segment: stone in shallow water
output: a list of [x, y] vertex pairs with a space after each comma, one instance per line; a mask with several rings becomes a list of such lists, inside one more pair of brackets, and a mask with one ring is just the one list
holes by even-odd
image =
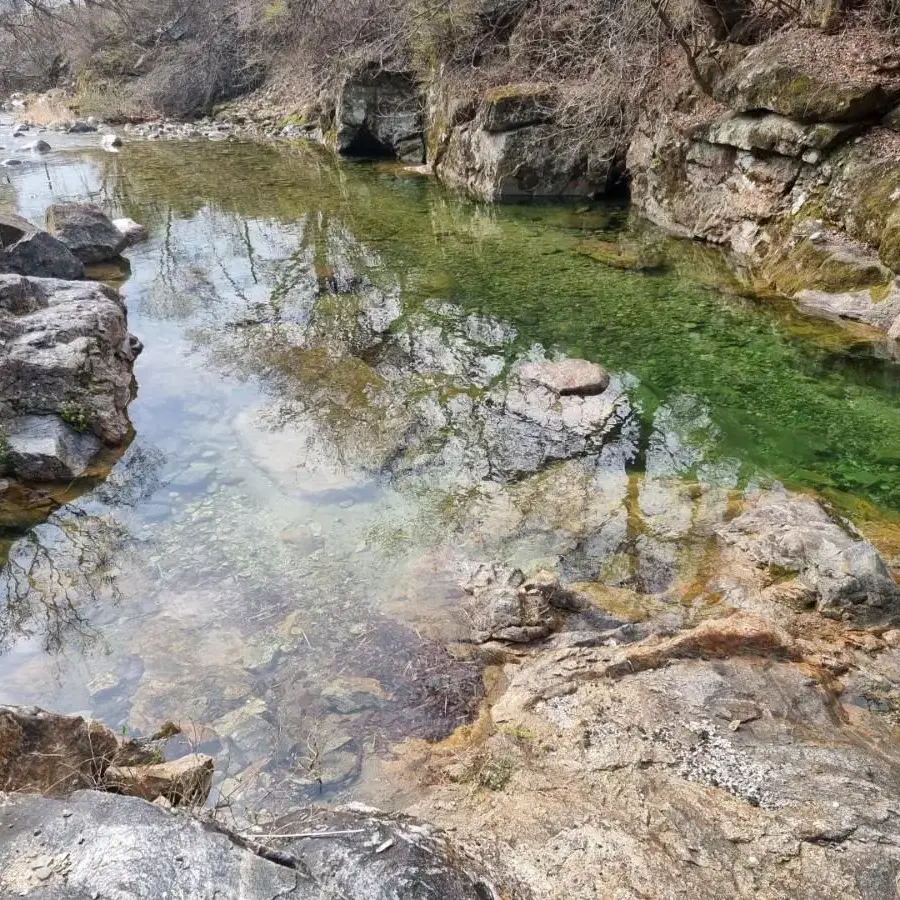
[[140, 797], [150, 802], [164, 796], [171, 804], [192, 803], [203, 804], [211, 789], [213, 770], [213, 760], [208, 756], [194, 753], [173, 761], [148, 765], [110, 766], [105, 773], [104, 784], [107, 789], [128, 796]]
[[98, 205], [93, 204], [73, 203], [57, 203], [50, 206], [46, 214], [47, 228], [80, 259], [86, 264], [100, 263], [116, 258], [126, 246], [126, 238], [114, 225]]
[[145, 239], [148, 237], [148, 230], [142, 225], [129, 218], [121, 218], [113, 220], [113, 226], [125, 237], [128, 247]]
[[602, 393], [608, 385], [610, 380], [609, 374], [599, 365], [585, 360], [567, 359], [556, 362], [527, 363], [521, 366], [519, 372], [521, 379], [537, 383], [562, 396], [571, 395], [587, 396]]
[[15, 215], [0, 213], [0, 271], [40, 277], [68, 279], [80, 279], [84, 273], [84, 267], [80, 260], [58, 240], [46, 232], [38, 230], [28, 221]]
[[79, 476], [84, 473], [91, 460], [101, 448], [101, 442], [93, 433], [80, 433], [55, 416], [28, 415], [15, 420], [7, 427], [5, 464], [26, 480], [44, 481], [61, 480]]

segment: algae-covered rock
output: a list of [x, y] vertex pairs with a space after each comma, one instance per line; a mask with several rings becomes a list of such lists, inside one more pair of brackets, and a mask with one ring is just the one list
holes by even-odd
[[797, 225], [784, 241], [773, 250], [757, 269], [756, 279], [763, 287], [795, 299], [804, 307], [825, 315], [858, 321], [892, 334], [900, 320], [900, 282], [894, 272], [883, 264], [876, 253], [819, 222], [807, 221]]
[[885, 131], [875, 131], [839, 152], [832, 161], [834, 175], [823, 193], [823, 209], [827, 216], [842, 227], [849, 235], [878, 250], [881, 261], [894, 271], [900, 273], [900, 167], [896, 166], [900, 147], [900, 135]]
[[666, 266], [663, 254], [648, 246], [617, 241], [597, 239], [590, 239], [577, 242], [575, 250], [607, 266], [625, 271], [649, 273], [662, 271]]

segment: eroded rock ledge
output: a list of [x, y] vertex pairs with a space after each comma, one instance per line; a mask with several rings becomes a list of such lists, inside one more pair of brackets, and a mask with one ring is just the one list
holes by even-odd
[[[635, 206], [652, 221], [675, 234], [723, 245], [736, 253], [746, 268], [746, 285], [755, 292], [788, 296], [817, 314], [860, 321], [896, 337], [900, 336], [900, 242], [900, 171], [896, 165], [900, 144], [895, 114], [900, 97], [900, 75], [889, 65], [882, 65], [894, 48], [868, 35], [863, 55], [854, 51], [853, 34], [829, 35], [810, 28], [779, 34], [749, 51], [737, 47], [721, 54], [722, 68], [713, 85], [714, 101], [691, 95], [676, 99], [671, 109], [643, 117], [626, 158]], [[827, 61], [846, 58], [840, 71]]]

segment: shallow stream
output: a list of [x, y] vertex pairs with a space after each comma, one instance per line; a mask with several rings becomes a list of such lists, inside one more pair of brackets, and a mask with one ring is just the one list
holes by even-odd
[[[135, 368], [134, 439], [107, 476], [54, 494], [29, 515], [0, 501], [0, 700], [94, 715], [127, 732], [147, 733], [167, 719], [191, 724], [185, 744], [217, 755], [219, 802], [372, 794], [369, 765], [405, 737], [439, 737], [472, 716], [482, 692], [479, 671], [470, 657], [458, 583], [479, 562], [501, 560], [648, 597], [660, 595], [690, 557], [692, 525], [703, 515], [721, 515], [729, 490], [775, 479], [821, 493], [857, 517], [881, 524], [900, 516], [900, 373], [888, 342], [801, 315], [787, 305], [743, 299], [718, 252], [664, 239], [613, 206], [479, 206], [392, 166], [336, 163], [312, 147], [231, 142], [128, 143], [121, 153], [101, 153], [96, 134], [65, 147], [51, 134], [54, 152], [4, 172], [0, 202], [37, 222], [54, 199], [89, 199], [149, 226], [151, 240], [127, 252], [131, 271], [95, 271], [124, 291], [132, 330], [146, 346]], [[503, 385], [517, 360], [559, 355], [599, 361], [613, 373], [603, 445], [571, 444], [517, 415]], [[597, 241], [623, 241], [655, 261], [639, 273], [608, 267], [589, 255]], [[0, 143], [11, 146], [10, 128], [0, 122]], [[39, 524], [55, 499], [68, 501]]]

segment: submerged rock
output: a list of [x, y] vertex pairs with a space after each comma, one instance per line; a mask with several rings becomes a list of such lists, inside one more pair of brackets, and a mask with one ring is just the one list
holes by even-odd
[[562, 396], [576, 395], [581, 396], [588, 396], [602, 393], [608, 387], [610, 380], [609, 374], [600, 365], [579, 359], [566, 359], [553, 362], [524, 363], [519, 369], [519, 375], [523, 380], [535, 382]]
[[48, 208], [46, 218], [48, 230], [64, 244], [84, 263], [89, 265], [108, 261], [117, 257], [126, 246], [126, 239], [105, 214], [100, 207], [93, 204], [75, 203], [55, 203]]

